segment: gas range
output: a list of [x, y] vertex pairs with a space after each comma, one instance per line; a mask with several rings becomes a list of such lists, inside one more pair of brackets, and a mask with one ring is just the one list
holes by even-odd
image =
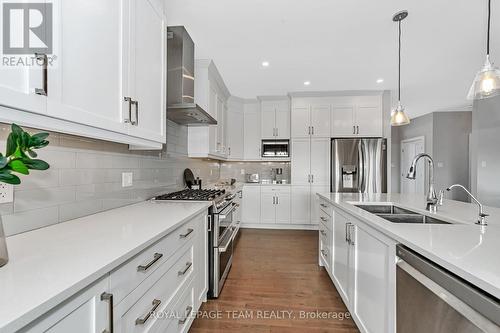
[[213, 205], [213, 212], [216, 213], [222, 210], [229, 205], [230, 205], [234, 197], [231, 193], [226, 192], [226, 190], [222, 189], [185, 189], [180, 191], [169, 193], [157, 196], [152, 200], [159, 201], [212, 201]]

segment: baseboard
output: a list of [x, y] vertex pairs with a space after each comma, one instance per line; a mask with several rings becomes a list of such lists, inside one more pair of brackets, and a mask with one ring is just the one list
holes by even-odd
[[314, 225], [290, 224], [268, 224], [250, 223], [246, 223], [242, 222], [241, 227], [242, 228], [263, 229], [289, 230], [318, 230], [318, 225]]

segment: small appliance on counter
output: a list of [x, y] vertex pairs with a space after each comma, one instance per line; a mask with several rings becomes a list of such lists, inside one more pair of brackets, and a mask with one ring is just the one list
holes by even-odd
[[245, 182], [248, 183], [259, 183], [260, 179], [259, 174], [255, 173], [256, 174], [245, 174]]

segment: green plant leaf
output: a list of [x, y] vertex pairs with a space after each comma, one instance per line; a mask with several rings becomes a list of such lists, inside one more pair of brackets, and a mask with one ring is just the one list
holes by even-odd
[[36, 159], [23, 159], [23, 161], [27, 168], [35, 170], [45, 170], [49, 169], [50, 165], [46, 162], [42, 160]]
[[28, 176], [29, 172], [28, 168], [23, 161], [19, 160], [14, 160], [9, 163], [10, 168], [14, 171]]
[[19, 185], [21, 182], [20, 178], [15, 175], [5, 172], [0, 172], [0, 182], [1, 182], [14, 185]]
[[42, 133], [38, 133], [31, 136], [32, 141], [33, 140], [37, 140], [39, 142], [44, 141], [49, 135], [49, 133], [43, 132]]
[[36, 158], [38, 156], [36, 152], [30, 149], [27, 151], [30, 157], [32, 158]]
[[0, 156], [0, 170], [4, 168], [8, 163], [8, 158], [4, 157], [1, 153]]
[[17, 136], [15, 133], [11, 132], [8, 137], [7, 140], [7, 144], [6, 155], [7, 157], [13, 155], [17, 148]]
[[12, 133], [14, 133], [19, 136], [24, 132], [24, 131], [21, 127], [14, 123], [11, 125]]
[[31, 147], [34, 149], [39, 149], [44, 147], [48, 145], [49, 143], [49, 141], [41, 141], [40, 143], [34, 146]]

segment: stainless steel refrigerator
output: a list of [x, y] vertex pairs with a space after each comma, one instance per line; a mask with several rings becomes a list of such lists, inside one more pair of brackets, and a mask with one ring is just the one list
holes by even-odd
[[372, 193], [387, 193], [387, 146], [386, 139], [376, 138], [362, 138], [358, 139], [332, 139], [331, 146], [331, 155], [332, 159], [331, 168], [331, 192]]

